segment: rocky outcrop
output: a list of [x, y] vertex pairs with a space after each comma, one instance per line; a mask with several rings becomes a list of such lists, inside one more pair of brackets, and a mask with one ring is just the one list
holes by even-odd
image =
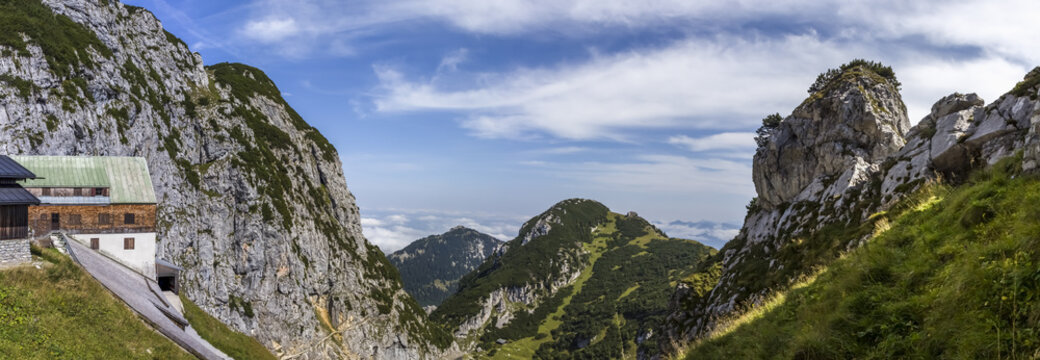
[[443, 234], [429, 236], [415, 241], [404, 248], [388, 255], [390, 262], [399, 270], [405, 289], [423, 306], [436, 306], [457, 290], [459, 279], [480, 265], [487, 257], [495, 252], [504, 243], [489, 235], [461, 226], [456, 226]]
[[898, 150], [905, 144], [904, 134], [910, 129], [904, 105], [895, 86], [879, 76], [864, 74], [850, 74], [812, 96], [774, 129], [763, 134], [758, 140], [760, 145], [754, 157], [753, 178], [761, 204], [769, 209], [793, 200], [815, 180], [838, 176], [857, 163], [877, 163]]
[[284, 102], [276, 86], [259, 70], [240, 64], [220, 64], [208, 67], [148, 11], [112, 1], [80, 0], [44, 0], [42, 4], [27, 0], [15, 19], [24, 19], [22, 40], [0, 43], [0, 154], [123, 155], [146, 157], [159, 200], [158, 254], [183, 266], [182, 290], [198, 305], [233, 328], [256, 338], [278, 355], [307, 359], [372, 357], [394, 359], [433, 357], [451, 342], [427, 324], [422, 311], [402, 289], [395, 271], [380, 251], [362, 237], [357, 206], [346, 184], [336, 150]]
[[910, 130], [896, 86], [865, 67], [848, 69], [827, 86], [811, 96], [776, 127], [762, 129], [753, 169], [758, 197], [750, 206], [742, 232], [719, 252], [720, 273], [703, 272], [701, 279], [715, 282], [710, 291], [691, 291], [691, 284], [682, 284], [673, 297], [672, 311], [662, 331], [672, 340], [662, 345], [663, 351], [711, 333], [720, 323], [759, 303], [773, 291], [782, 291], [789, 283], [836, 258], [840, 253], [868, 241], [875, 219], [883, 217], [884, 211], [930, 180], [958, 181], [971, 170], [1022, 153], [1024, 170], [1036, 169], [1040, 159], [1040, 104], [1037, 100], [1040, 70], [1034, 70], [1012, 91], [987, 106], [976, 94], [952, 94], [936, 102], [929, 114]]

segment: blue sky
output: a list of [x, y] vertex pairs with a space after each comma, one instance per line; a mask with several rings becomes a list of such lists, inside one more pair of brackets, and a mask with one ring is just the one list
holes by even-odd
[[366, 237], [386, 251], [396, 250], [412, 240], [462, 224], [510, 240], [522, 222], [560, 200], [572, 197], [596, 198], [618, 212], [637, 211], [674, 236], [697, 238], [711, 232], [710, 246], [735, 233], [732, 226], [689, 226], [690, 222], [705, 220], [739, 225], [754, 189], [751, 179], [754, 131], [766, 113], [788, 114], [802, 99], [817, 74], [854, 58], [876, 59], [894, 67], [913, 123], [925, 115], [934, 101], [952, 92], [978, 92], [986, 101], [997, 98], [1040, 61], [1037, 1], [775, 1], [457, 0], [339, 1], [314, 0], [201, 1], [135, 0], [126, 2], [152, 10], [168, 30], [182, 38], [210, 64], [227, 61], [247, 63], [262, 69], [276, 82], [292, 106], [331, 141], [340, 152], [347, 181], [360, 206]]

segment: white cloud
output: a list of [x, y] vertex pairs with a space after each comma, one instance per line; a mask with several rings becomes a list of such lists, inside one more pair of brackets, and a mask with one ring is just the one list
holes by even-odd
[[535, 155], [562, 155], [582, 153], [591, 151], [591, 149], [586, 147], [576, 146], [561, 146], [563, 147], [558, 147], [539, 149], [528, 151], [528, 153]]
[[[891, 0], [892, 7], [865, 2], [848, 5], [843, 18], [859, 18], [864, 22], [870, 19], [870, 25], [884, 37], [894, 38], [915, 35], [924, 36], [931, 44], [953, 46], [976, 46], [993, 55], [1008, 58], [1018, 63], [1034, 65], [1040, 60], [1040, 47], [1027, 45], [1029, 39], [1040, 38], [1040, 22], [1036, 21], [1036, 14], [1040, 13], [1040, 2], [1031, 0], [973, 1], [947, 1], [903, 2]], [[878, 17], [861, 16], [869, 13], [877, 13]]]
[[931, 106], [942, 97], [954, 92], [969, 93], [976, 93], [989, 103], [1013, 88], [1016, 83], [1021, 80], [1028, 70], [1028, 68], [1001, 58], [987, 57], [960, 61], [956, 60], [940, 60], [922, 59], [918, 61], [907, 59], [897, 69], [897, 75], [903, 85], [901, 93], [907, 106], [911, 122], [915, 123], [930, 112]]
[[468, 89], [456, 90], [439, 89], [433, 81], [410, 80], [393, 68], [378, 65], [375, 69], [381, 81], [382, 93], [375, 101], [377, 111], [388, 112], [426, 111], [446, 111], [460, 114], [462, 125], [478, 136], [492, 138], [522, 138], [543, 135], [575, 140], [604, 139], [624, 139], [629, 129], [691, 128], [698, 129], [745, 129], [759, 120], [762, 114], [792, 107], [804, 97], [803, 90], [819, 70], [843, 61], [852, 49], [823, 41], [812, 33], [769, 40], [730, 36], [682, 41], [668, 46], [596, 57], [586, 63], [562, 65], [550, 68], [522, 69], [503, 73], [481, 74], [482, 81]]
[[718, 249], [719, 249], [727, 242], [739, 234], [740, 226], [734, 224], [718, 223], [705, 221], [697, 222], [674, 221], [666, 223], [658, 221], [651, 222], [671, 237], [695, 240]]
[[406, 1], [383, 2], [372, 8], [374, 14], [394, 14], [396, 18], [420, 18], [437, 20], [469, 32], [488, 34], [506, 35], [519, 34], [548, 29], [583, 32], [582, 27], [615, 27], [636, 28], [693, 21], [710, 22], [725, 20], [744, 19], [752, 16], [779, 15], [797, 16], [811, 11], [830, 8], [831, 4], [805, 0], [781, 1], [703, 1], [669, 0], [632, 1], [620, 0], [582, 0], [570, 1], [536, 0], [412, 0]]
[[299, 34], [301, 30], [293, 18], [283, 18], [279, 19], [271, 19], [255, 20], [247, 22], [241, 32], [245, 37], [266, 43], [273, 43], [278, 42]]
[[726, 194], [750, 197], [755, 192], [751, 183], [751, 166], [745, 161], [735, 161], [718, 158], [696, 158], [668, 155], [640, 155], [628, 161], [614, 162], [530, 162], [526, 164], [541, 169], [554, 176], [570, 179], [584, 186], [598, 187], [603, 190], [631, 193], [667, 193], [679, 196], [694, 194]]
[[404, 215], [400, 214], [396, 214], [385, 217], [386, 221], [391, 222], [389, 223], [400, 224], [407, 223], [408, 221], [408, 217]]
[[443, 57], [437, 69], [438, 72], [445, 71], [456, 71], [459, 64], [465, 62], [468, 58], [468, 50], [464, 48], [457, 50], [452, 52]]
[[[1040, 22], [1033, 19], [1040, 10], [1040, 2], [1031, 0], [879, 1], [742, 0], [718, 2], [659, 0], [636, 2], [620, 0], [581, 0], [565, 2], [546, 0], [452, 0], [356, 1], [347, 6], [336, 0], [255, 0], [237, 27], [239, 38], [272, 47], [276, 53], [293, 58], [306, 57], [315, 50], [339, 56], [357, 55], [356, 38], [385, 32], [409, 24], [446, 23], [466, 33], [520, 36], [537, 31], [591, 38], [603, 33], [647, 28], [668, 29], [692, 34], [730, 33], [722, 36], [692, 35], [671, 45], [634, 49], [536, 69], [521, 68], [448, 81], [442, 72], [456, 73], [461, 63], [474, 60], [466, 48], [445, 55], [431, 77], [406, 77], [390, 66], [376, 66], [382, 89], [374, 102], [379, 111], [451, 111], [457, 113], [462, 126], [479, 136], [490, 138], [525, 138], [547, 136], [569, 139], [620, 138], [631, 128], [704, 128], [746, 131], [762, 114], [791, 110], [816, 74], [856, 57], [880, 60], [894, 66], [904, 85], [904, 93], [913, 123], [925, 115], [932, 102], [953, 91], [976, 92], [991, 100], [1007, 89], [1040, 60], [1040, 47], [1028, 46], [1028, 39], [1040, 37]], [[937, 77], [914, 76], [935, 73], [940, 69], [946, 71]]]
[[399, 209], [381, 210], [361, 209], [365, 215], [361, 220], [364, 235], [371, 242], [379, 247], [387, 254], [396, 251], [421, 238], [446, 232], [453, 227], [461, 225], [487, 234], [504, 241], [514, 238], [520, 226], [526, 218], [521, 217], [479, 213], [452, 212], [433, 210], [411, 209]]
[[362, 217], [360, 221], [361, 225], [364, 227], [369, 227], [367, 226], [376, 227], [383, 226], [384, 222], [381, 220], [375, 218], [363, 217]]
[[422, 230], [398, 225], [399, 226], [379, 227], [375, 226], [369, 227], [363, 227], [363, 233], [367, 239], [388, 254], [404, 247], [416, 240], [432, 234], [426, 232]]
[[718, 150], [752, 150], [756, 148], [756, 144], [754, 140], [755, 133], [745, 132], [725, 132], [698, 138], [694, 138], [684, 135], [673, 136], [668, 139], [668, 143], [674, 145], [681, 146], [694, 152], [700, 152]]
[[672, 140], [701, 148], [708, 146], [736, 146], [737, 134], [755, 128], [765, 114], [790, 111], [806, 97], [805, 90], [818, 73], [857, 57], [877, 59], [894, 67], [903, 85], [903, 95], [912, 124], [927, 114], [933, 102], [953, 92], [976, 92], [991, 101], [1012, 87], [1030, 68], [1007, 58], [988, 54], [963, 59], [918, 51], [911, 45], [893, 49], [887, 44], [869, 42], [853, 43], [822, 39], [817, 33], [761, 39], [754, 36], [721, 35], [708, 39], [688, 39], [658, 48], [636, 49], [616, 54], [596, 56], [587, 62], [482, 74], [467, 88], [440, 88], [437, 81], [406, 78], [401, 72], [386, 66], [374, 67], [381, 83], [374, 102], [376, 111], [386, 113], [438, 111], [457, 115], [461, 126], [479, 137], [521, 139], [548, 137], [570, 140], [629, 140], [633, 129], [705, 129], [726, 133], [703, 139], [695, 145], [680, 137]]

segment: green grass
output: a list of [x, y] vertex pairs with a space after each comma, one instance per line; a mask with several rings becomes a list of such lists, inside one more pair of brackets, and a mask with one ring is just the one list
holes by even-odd
[[52, 249], [40, 251], [34, 248], [33, 252], [46, 261], [40, 269], [28, 266], [0, 271], [0, 353], [2, 358], [21, 359], [194, 359], [194, 357], [154, 330], [67, 257]]
[[1040, 67], [1035, 67], [1024, 77], [1023, 81], [1019, 82], [1010, 92], [1010, 94], [1020, 97], [1029, 95], [1034, 101], [1036, 98], [1035, 88], [1040, 84]]
[[184, 306], [184, 313], [185, 317], [202, 338], [229, 356], [237, 360], [258, 359], [277, 359], [263, 345], [253, 338], [229, 328], [224, 324], [204, 311], [192, 302], [181, 293], [180, 299]]
[[6, 74], [0, 74], [0, 82], [16, 90], [19, 97], [28, 99], [34, 90], [38, 90], [35, 84], [30, 81], [14, 76]]
[[879, 234], [865, 245], [842, 256], [801, 286], [773, 298], [759, 311], [753, 311], [727, 332], [722, 332], [688, 349], [685, 359], [771, 358], [778, 359], [881, 359], [900, 358], [1027, 359], [1040, 357], [1040, 220], [1040, 177], [1019, 174], [1020, 159], [1012, 158], [972, 175], [966, 183], [957, 187], [933, 185], [915, 193], [898, 206], [905, 210], [877, 228]]

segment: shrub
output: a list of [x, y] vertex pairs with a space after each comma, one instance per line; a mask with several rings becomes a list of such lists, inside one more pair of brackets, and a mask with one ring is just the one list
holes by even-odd
[[897, 79], [894, 72], [891, 67], [883, 65], [879, 62], [869, 61], [862, 59], [855, 59], [843, 65], [836, 69], [830, 69], [823, 73], [819, 74], [816, 80], [807, 91], [811, 94], [824, 90], [832, 81], [841, 77], [841, 75], [851, 70], [860, 69], [869, 71], [877, 75], [891, 83], [897, 90], [902, 86]]
[[762, 119], [762, 126], [768, 128], [773, 128], [777, 127], [781, 123], [783, 119], [779, 113], [775, 113], [769, 115]]

